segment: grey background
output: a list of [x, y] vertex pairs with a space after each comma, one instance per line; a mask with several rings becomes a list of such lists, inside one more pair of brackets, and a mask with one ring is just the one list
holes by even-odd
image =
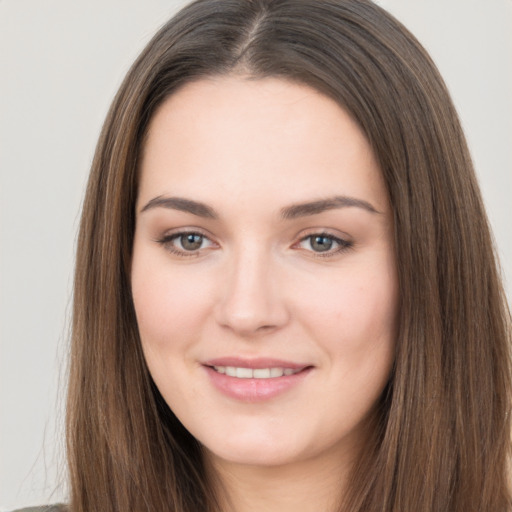
[[[84, 186], [98, 133], [110, 102], [129, 65], [154, 32], [184, 1], [158, 0], [0, 0], [0, 428], [0, 510], [65, 499], [62, 419], [65, 394], [66, 362], [74, 244]], [[383, 0], [379, 2], [404, 22], [430, 51], [451, 90], [466, 131], [497, 242], [510, 295], [512, 274], [512, 234], [510, 229], [512, 180], [512, 0]]]

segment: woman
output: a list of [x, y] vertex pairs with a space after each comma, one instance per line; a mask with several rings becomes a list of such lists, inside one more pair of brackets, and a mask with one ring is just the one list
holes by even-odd
[[509, 458], [510, 342], [509, 317], [498, 275], [488, 225], [461, 128], [445, 87], [429, 57], [405, 28], [380, 8], [365, 0], [196, 0], [160, 30], [131, 68], [110, 110], [96, 151], [84, 206], [78, 246], [67, 430], [71, 486], [70, 511], [172, 510], [179, 511], [317, 510], [334, 511], [504, 511], [512, 509], [506, 470]]

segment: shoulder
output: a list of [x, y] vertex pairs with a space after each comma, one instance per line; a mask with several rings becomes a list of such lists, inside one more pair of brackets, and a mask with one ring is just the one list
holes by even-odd
[[11, 512], [68, 512], [67, 506], [60, 504], [57, 505], [51, 505], [35, 507], [31, 507], [20, 509]]

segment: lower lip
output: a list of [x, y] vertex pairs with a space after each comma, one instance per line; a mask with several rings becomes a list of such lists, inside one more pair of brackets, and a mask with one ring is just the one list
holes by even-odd
[[243, 379], [229, 376], [218, 372], [208, 366], [204, 366], [211, 381], [217, 390], [229, 397], [237, 400], [249, 402], [256, 402], [269, 400], [292, 389], [296, 386], [300, 384], [313, 368], [310, 367], [306, 368], [292, 375], [265, 379], [257, 379], [253, 378]]

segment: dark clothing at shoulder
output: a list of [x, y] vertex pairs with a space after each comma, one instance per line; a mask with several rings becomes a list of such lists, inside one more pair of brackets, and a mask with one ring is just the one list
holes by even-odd
[[67, 507], [64, 505], [59, 505], [61, 504], [57, 505], [51, 505], [35, 507], [31, 507], [20, 509], [13, 511], [14, 512], [67, 512]]

